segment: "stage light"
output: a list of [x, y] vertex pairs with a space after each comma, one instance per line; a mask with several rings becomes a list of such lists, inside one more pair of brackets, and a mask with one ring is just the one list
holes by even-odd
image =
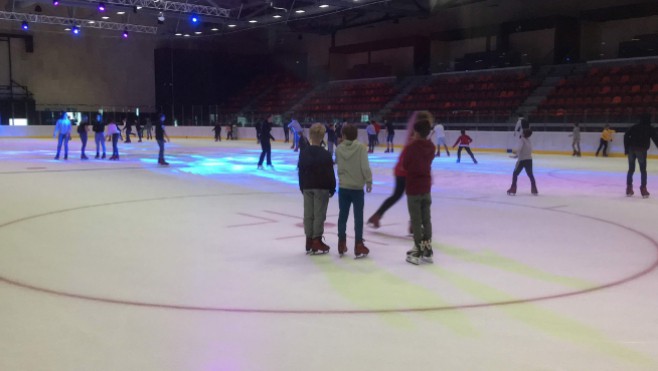
[[158, 24], [164, 24], [165, 20], [165, 17], [163, 12], [159, 12], [158, 14], [157, 21], [158, 19]]
[[305, 10], [301, 9], [294, 11], [299, 14], [304, 13], [305, 13]]
[[250, 23], [257, 23], [258, 21], [253, 19], [248, 22]]
[[120, 15], [124, 15], [125, 13], [125, 11], [117, 11], [117, 14]]
[[76, 35], [80, 34], [80, 27], [76, 25], [71, 28], [71, 32]]
[[233, 28], [237, 26], [236, 24], [229, 24], [228, 26], [229, 28]]
[[102, 3], [102, 2], [98, 4], [98, 11], [100, 12], [104, 12], [106, 11], [106, 7], [104, 3]]
[[122, 34], [122, 37], [125, 39], [127, 39], [129, 35], [128, 34], [127, 28], [126, 30], [125, 28]]
[[274, 17], [272, 18], [281, 18], [282, 16], [277, 14], [272, 16]]
[[196, 24], [199, 23], [200, 19], [198, 15], [193, 14], [190, 19], [192, 23]]
[[325, 4], [319, 5], [320, 8], [326, 8], [330, 6], [326, 4]]
[[176, 33], [175, 36], [181, 36], [184, 34], [180, 33]]
[[111, 17], [107, 16], [102, 16], [101, 18], [104, 20], [107, 20]]
[[95, 24], [95, 21], [91, 20], [87, 22], [89, 23], [87, 24]]
[[59, 0], [53, 0], [52, 3], [53, 6], [59, 6], [60, 3]]
[[196, 31], [195, 34], [198, 35], [202, 34], [202, 32], [200, 31]]
[[215, 27], [210, 30], [212, 31], [216, 31], [214, 32], [219, 31], [219, 29]]
[[21, 28], [26, 31], [29, 30], [29, 25], [27, 21], [23, 21], [21, 25]]

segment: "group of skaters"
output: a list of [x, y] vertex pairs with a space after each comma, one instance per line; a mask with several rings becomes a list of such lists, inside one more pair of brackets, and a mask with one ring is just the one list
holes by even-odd
[[[406, 143], [399, 157], [396, 173], [402, 171], [404, 180], [399, 182], [396, 175], [396, 193], [380, 207], [377, 223], [373, 223], [373, 216], [367, 222], [374, 227], [379, 227], [378, 221], [385, 210], [397, 201], [403, 193], [407, 193], [408, 207], [414, 238], [414, 245], [407, 253], [405, 261], [417, 265], [423, 262], [432, 263], [431, 190], [431, 164], [435, 157], [435, 148], [429, 137], [432, 127], [432, 116], [427, 112], [420, 112], [413, 115], [408, 124]], [[363, 238], [365, 192], [372, 192], [372, 172], [370, 168], [368, 156], [369, 150], [357, 140], [358, 132], [357, 126], [342, 122], [339, 127], [341, 140], [336, 148], [335, 163], [338, 175], [338, 202], [339, 206], [338, 227], [338, 252], [341, 257], [347, 252], [346, 227], [351, 207], [353, 211], [355, 240], [354, 247], [354, 255], [356, 259], [368, 256], [370, 250], [365, 246]], [[324, 227], [329, 200], [336, 191], [336, 179], [332, 154], [322, 146], [327, 129], [324, 124], [316, 123], [309, 128], [309, 145], [301, 148], [298, 165], [299, 186], [304, 198], [304, 227], [306, 238], [305, 247], [307, 254], [326, 254], [331, 248], [323, 241]], [[393, 201], [389, 200], [398, 197]]]
[[[124, 143], [131, 143], [131, 136], [135, 134], [138, 138], [138, 142], [142, 142], [144, 129], [146, 130], [147, 140], [152, 139], [152, 127], [155, 126], [155, 139], [159, 147], [158, 165], [169, 165], [164, 158], [164, 143], [170, 140], [165, 129], [165, 121], [166, 117], [163, 113], [159, 115], [159, 123], [153, 126], [150, 118], [146, 120], [146, 125], [142, 126], [138, 121], [136, 127], [136, 133], [133, 133], [133, 124], [124, 117], [119, 125], [114, 119], [106, 123], [103, 119], [102, 115], [98, 114], [94, 123], [90, 124], [88, 116], [83, 116], [81, 121], [77, 126], [76, 130], [81, 140], [81, 160], [88, 160], [86, 153], [86, 149], [90, 127], [94, 134], [94, 139], [96, 146], [96, 152], [95, 159], [106, 159], [106, 140], [112, 142], [112, 154], [108, 160], [117, 161], [120, 159], [119, 148], [118, 144], [122, 138], [122, 131], [126, 135]], [[64, 151], [63, 160], [68, 160], [69, 143], [73, 129], [73, 123], [65, 111], [56, 122], [53, 137], [58, 138], [57, 151], [54, 159], [59, 161], [62, 148], [63, 146]]]

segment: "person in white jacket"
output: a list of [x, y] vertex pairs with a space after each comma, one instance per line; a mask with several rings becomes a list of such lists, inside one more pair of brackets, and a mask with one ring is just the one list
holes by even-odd
[[358, 130], [355, 126], [348, 124], [342, 127], [343, 140], [336, 150], [336, 160], [339, 182], [339, 192], [338, 251], [341, 256], [347, 251], [346, 238], [346, 227], [350, 206], [354, 206], [355, 247], [354, 251], [356, 259], [368, 256], [369, 250], [363, 243], [364, 185], [366, 188], [366, 192], [370, 193], [372, 189], [372, 174], [369, 164], [367, 147], [357, 141]]
[[532, 129], [524, 129], [522, 138], [520, 138], [516, 151], [517, 162], [513, 174], [512, 184], [509, 190], [507, 191], [508, 195], [515, 195], [517, 188], [517, 177], [524, 168], [531, 182], [531, 193], [534, 195], [538, 195], [535, 179], [533, 173], [532, 150], [532, 145], [529, 138], [532, 134]]

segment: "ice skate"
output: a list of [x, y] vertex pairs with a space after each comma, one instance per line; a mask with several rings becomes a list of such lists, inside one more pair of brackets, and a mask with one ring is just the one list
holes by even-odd
[[264, 170], [264, 167], [262, 165], [258, 165], [257, 168], [257, 170]]
[[363, 241], [359, 241], [355, 243], [354, 254], [355, 252], [355, 259], [359, 259], [367, 257], [369, 253], [369, 249], [364, 245]]
[[312, 255], [319, 255], [328, 253], [330, 249], [331, 248], [322, 241], [322, 237], [317, 237], [319, 238], [313, 238], [311, 243], [311, 247]]
[[415, 265], [419, 265], [420, 264], [420, 260], [421, 254], [422, 254], [421, 249], [418, 245], [414, 243], [414, 245], [412, 249], [408, 251], [407, 252], [406, 261], [410, 263]]
[[339, 239], [338, 246], [338, 250], [340, 258], [341, 257], [347, 252], [347, 248], [346, 241], [345, 239]]
[[640, 191], [643, 198], [647, 198], [651, 195], [650, 194], [647, 190], [646, 186], [642, 186], [644, 187], [640, 187]]
[[536, 185], [532, 185], [531, 188], [531, 194], [535, 196], [539, 195], [538, 194], [538, 191]]
[[161, 161], [159, 161], [158, 164], [162, 166], [168, 166], [169, 164], [169, 163], [163, 160]]
[[421, 249], [422, 247], [421, 257], [422, 261], [428, 263], [433, 264], [433, 252], [432, 248], [431, 241], [427, 240], [421, 242]]
[[628, 197], [632, 197], [634, 195], [634, 191], [633, 190], [632, 185], [628, 185], [626, 189], [626, 196]]
[[368, 219], [367, 224], [369, 226], [375, 229], [379, 228], [380, 226], [380, 215], [375, 213]]
[[306, 237], [306, 241], [305, 246], [306, 253], [307, 255], [311, 254], [312, 238], [308, 237]]
[[514, 196], [516, 193], [516, 187], [517, 189], [516, 185], [512, 185], [507, 191], [507, 194], [511, 196]]

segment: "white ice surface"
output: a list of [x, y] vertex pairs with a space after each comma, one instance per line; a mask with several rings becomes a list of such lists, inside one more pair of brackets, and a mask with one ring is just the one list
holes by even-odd
[[[507, 197], [514, 161], [501, 153], [475, 153], [480, 163], [474, 166], [466, 155], [458, 165], [454, 155], [435, 160], [432, 214], [436, 264], [413, 266], [403, 260], [412, 240], [406, 235], [408, 215], [404, 198], [387, 212], [378, 231], [365, 227], [365, 240], [372, 254], [364, 260], [352, 260], [353, 219], [348, 220], [348, 256], [341, 259], [336, 254], [337, 196], [330, 200], [325, 236], [333, 250], [326, 256], [305, 256], [301, 195], [297, 186], [295, 154], [280, 142], [274, 142], [274, 170], [256, 171], [259, 147], [250, 141], [215, 143], [209, 140], [176, 140], [167, 146], [168, 169], [156, 166], [157, 145], [153, 142], [123, 144], [121, 161], [79, 160], [79, 142], [72, 142], [69, 161], [53, 161], [53, 140], [0, 138], [0, 371], [49, 370], [476, 370], [658, 370], [658, 273], [654, 269], [658, 256], [658, 160], [649, 159], [649, 190], [656, 189], [655, 198], [624, 197], [626, 159], [535, 155], [534, 165], [540, 196], [531, 197], [526, 174], [520, 175], [518, 195]], [[375, 180], [373, 193], [366, 195], [365, 216], [371, 215], [392, 191], [395, 154], [385, 154], [381, 148], [370, 158]]]

